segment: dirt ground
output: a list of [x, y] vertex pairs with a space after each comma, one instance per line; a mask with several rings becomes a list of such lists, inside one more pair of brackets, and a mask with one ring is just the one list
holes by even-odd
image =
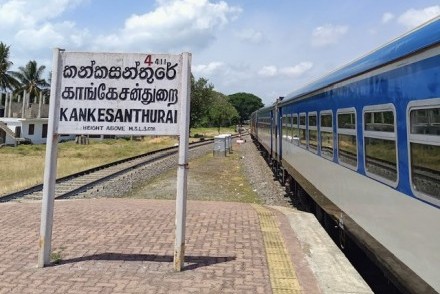
[[[256, 192], [251, 186], [244, 173], [242, 163], [243, 158], [242, 145], [234, 143], [232, 153], [228, 153], [227, 156], [214, 156], [212, 152], [189, 162], [188, 179], [188, 191], [187, 200], [193, 200], [233, 201], [252, 203], [262, 203]], [[171, 200], [176, 198], [176, 182], [177, 172], [174, 167], [168, 171], [158, 176], [147, 182], [145, 182], [136, 187], [124, 197], [152, 199], [169, 199]], [[252, 144], [249, 140], [246, 144]]]

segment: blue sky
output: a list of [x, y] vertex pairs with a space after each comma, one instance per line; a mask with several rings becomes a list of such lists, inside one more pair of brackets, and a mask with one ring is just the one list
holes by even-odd
[[205, 77], [213, 84], [216, 90], [227, 95], [239, 92], [250, 92], [261, 98], [266, 105], [270, 105], [277, 97], [285, 95], [345, 64], [368, 53], [426, 21], [440, 15], [440, 5], [438, 0], [413, 0], [409, 1], [395, 0], [311, 0], [226, 0], [222, 1], [206, 0], [152, 0], [148, 1], [134, 0], [117, 1], [105, 0], [0, 0], [0, 40], [10, 46], [11, 58], [15, 68], [24, 65], [30, 60], [34, 60], [50, 69], [52, 48], [57, 47], [72, 51], [175, 53], [192, 52], [192, 72], [196, 78]]

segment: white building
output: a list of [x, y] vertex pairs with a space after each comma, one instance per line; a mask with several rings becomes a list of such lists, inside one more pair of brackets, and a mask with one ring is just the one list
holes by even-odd
[[[0, 144], [12, 145], [16, 145], [20, 143], [45, 144], [47, 138], [48, 118], [0, 118]], [[58, 140], [63, 141], [72, 140], [76, 137], [73, 135], [61, 135]]]
[[[41, 94], [38, 99], [33, 99], [35, 103], [31, 103], [29, 94], [25, 93], [21, 96], [18, 96], [13, 99], [13, 93], [0, 93], [0, 103], [4, 100], [4, 106], [0, 105], [0, 145], [13, 145], [15, 146], [22, 143], [41, 144], [45, 144], [47, 139], [48, 119], [48, 111], [49, 105], [45, 103], [48, 99]], [[76, 137], [73, 135], [61, 135], [58, 140], [63, 141], [72, 140]], [[2, 98], [5, 94], [5, 99]]]

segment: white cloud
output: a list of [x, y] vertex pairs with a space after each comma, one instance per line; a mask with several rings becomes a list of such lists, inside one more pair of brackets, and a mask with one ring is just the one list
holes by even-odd
[[218, 73], [223, 69], [225, 68], [225, 64], [222, 62], [211, 62], [211, 63], [204, 65], [196, 65], [192, 66], [192, 70], [193, 74], [195, 74], [199, 76], [211, 76], [216, 73]]
[[257, 71], [258, 75], [265, 77], [274, 77], [278, 72], [277, 67], [275, 66], [263, 66], [258, 72]]
[[312, 34], [312, 45], [318, 47], [324, 46], [332, 44], [337, 43], [340, 38], [347, 33], [349, 27], [345, 26], [339, 26], [328, 24], [330, 25], [326, 25], [315, 28]]
[[29, 46], [29, 40], [32, 40], [32, 45], [29, 49], [33, 51], [55, 47], [64, 46], [72, 47], [76, 48], [81, 47], [86, 39], [90, 38], [87, 30], [80, 30], [76, 28], [74, 23], [66, 21], [61, 23], [54, 23], [54, 24], [47, 22], [35, 28], [23, 28], [18, 31], [15, 36], [15, 44], [19, 45], [23, 47]]
[[384, 13], [382, 17], [382, 23], [387, 23], [394, 19], [395, 17], [392, 13], [386, 12], [388, 13]]
[[418, 10], [414, 9], [410, 9], [408, 10], [400, 16], [399, 16], [397, 22], [405, 26], [409, 29], [410, 29], [422, 24], [427, 21], [431, 19], [440, 15], [440, 5], [435, 5], [437, 6], [433, 6]]
[[0, 4], [0, 30], [8, 28], [20, 28], [40, 25], [50, 19], [54, 19], [68, 9], [77, 6], [83, 2], [87, 1], [89, 0], [34, 0], [30, 1], [18, 0], [11, 0], [7, 1], [1, 1], [5, 3]]
[[245, 42], [249, 42], [255, 44], [259, 44], [263, 41], [264, 37], [263, 38], [263, 33], [259, 31], [255, 31], [254, 29], [245, 29], [235, 33], [236, 36], [241, 40]]
[[302, 75], [313, 67], [313, 63], [309, 62], [302, 62], [294, 66], [278, 68], [277, 67], [273, 65], [267, 66], [263, 66], [257, 73], [259, 76], [266, 77], [284, 76], [291, 77], [297, 77]]
[[96, 42], [96, 47], [113, 49], [124, 48], [142, 48], [145, 50], [146, 45], [150, 50], [166, 50], [196, 48], [202, 48], [207, 46], [215, 37], [216, 31], [220, 29], [231, 21], [241, 12], [241, 8], [229, 6], [226, 2], [211, 3], [209, 0], [161, 0], [156, 2], [160, 5], [154, 11], [141, 15], [133, 15], [125, 21], [125, 25], [118, 33], [100, 36]]
[[2, 37], [2, 41], [8, 44], [13, 44], [13, 52], [23, 52], [32, 53], [32, 59], [38, 59], [38, 55], [45, 56], [54, 47], [77, 48], [83, 45], [90, 37], [88, 31], [84, 29], [77, 29], [75, 22], [65, 21], [57, 22], [53, 20], [62, 14], [67, 10], [79, 5], [90, 0], [34, 0], [30, 1], [20, 0], [10, 0], [6, 1], [0, 1], [0, 33]]
[[14, 27], [15, 25], [24, 26], [28, 26], [33, 25], [34, 21], [32, 17], [29, 13], [26, 13], [26, 4], [22, 1], [9, 1], [0, 6], [0, 30], [8, 29]]
[[311, 62], [302, 62], [294, 66], [290, 67], [281, 68], [280, 71], [281, 74], [291, 77], [295, 77], [300, 76], [309, 70], [313, 67], [313, 63]]

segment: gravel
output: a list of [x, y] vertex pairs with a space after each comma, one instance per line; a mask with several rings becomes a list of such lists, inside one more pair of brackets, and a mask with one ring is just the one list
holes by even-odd
[[[133, 190], [142, 186], [143, 192], [148, 191], [148, 195], [146, 198], [158, 198], [169, 199], [169, 196], [161, 196], [167, 194], [167, 189], [171, 191], [176, 187], [172, 182], [175, 178], [175, 173], [170, 172], [176, 168], [177, 160], [177, 154], [171, 158], [160, 160], [143, 168], [128, 173], [102, 185], [80, 194], [72, 198], [91, 198], [114, 197], [133, 197]], [[239, 176], [250, 185], [262, 204], [279, 206], [292, 207], [289, 197], [284, 196], [286, 193], [284, 188], [278, 181], [274, 179], [273, 173], [248, 135], [243, 137], [245, 143], [238, 145], [234, 142], [233, 148], [234, 152], [234, 159], [238, 158], [237, 162], [239, 163], [241, 172]], [[200, 148], [190, 150], [189, 157], [191, 167], [191, 160], [203, 157], [212, 152], [212, 143]], [[190, 181], [188, 185], [188, 190], [193, 185], [198, 187], [196, 192], [190, 194], [206, 194], [206, 191], [200, 189], [200, 183], [195, 183]], [[221, 190], [221, 181], [217, 181], [219, 186], [214, 188], [211, 180], [208, 185], [211, 192], [216, 190], [216, 194]], [[162, 179], [161, 182], [149, 184], [162, 174], [168, 174], [167, 180]], [[212, 200], [221, 200], [221, 195], [216, 195], [217, 198]], [[214, 163], [211, 168], [219, 168]], [[209, 160], [217, 160], [211, 156]], [[175, 192], [168, 192], [173, 194], [174, 197]], [[198, 198], [189, 200], [200, 200]], [[157, 195], [153, 197], [150, 195]]]
[[270, 168], [252, 141], [249, 135], [245, 137], [246, 143], [241, 146], [242, 158], [242, 164], [246, 178], [265, 205], [271, 205], [292, 207], [290, 200], [290, 198], [285, 196], [286, 194], [285, 188], [275, 178]]
[[[145, 182], [147, 182], [177, 166], [178, 155], [176, 154], [165, 159], [161, 159], [146, 166], [124, 174], [111, 180], [88, 191], [79, 194], [70, 198], [101, 198], [105, 197], [110, 198], [120, 198], [124, 197], [128, 194], [135, 188]], [[206, 154], [207, 152], [212, 151], [212, 147], [210, 144], [189, 151], [189, 161], [200, 157]]]

